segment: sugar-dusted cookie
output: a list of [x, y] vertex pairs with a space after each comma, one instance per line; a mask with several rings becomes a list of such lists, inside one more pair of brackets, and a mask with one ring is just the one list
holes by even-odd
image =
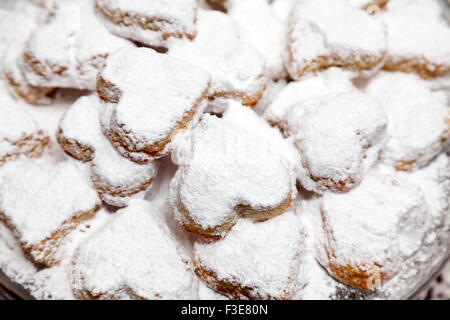
[[197, 5], [196, 0], [135, 0], [131, 1], [127, 0], [95, 0], [95, 6], [98, 13], [106, 27], [114, 34], [154, 47], [158, 47], [165, 46], [167, 39], [172, 37], [179, 38], [186, 38], [192, 40], [196, 35]]
[[[8, 160], [12, 160], [22, 155], [32, 158], [39, 157], [49, 142], [49, 138], [45, 132], [41, 129], [29, 113], [17, 102], [10, 97], [7, 91], [4, 87], [0, 87], [0, 166]], [[3, 86], [3, 84], [0, 80], [0, 85]]]
[[107, 59], [106, 68], [99, 74], [97, 88], [100, 98], [114, 105], [109, 118], [104, 116], [103, 130], [120, 153], [136, 162], [143, 163], [162, 156], [170, 152], [170, 144], [175, 136], [182, 131], [195, 125], [206, 106], [206, 99], [210, 81], [210, 75], [199, 68], [177, 59], [146, 48], [135, 48], [121, 50]]
[[249, 0], [243, 1], [237, 0], [229, 1], [228, 8], [228, 13], [236, 28], [237, 34], [246, 42], [256, 48], [263, 58], [264, 58], [268, 76], [275, 79], [284, 78], [287, 76], [283, 61], [283, 54], [285, 53], [287, 45], [287, 24], [282, 21], [276, 16], [267, 0]]
[[323, 267], [335, 278], [347, 284], [366, 290], [381, 286], [385, 281], [396, 275], [401, 266], [421, 248], [426, 234], [426, 222], [428, 209], [422, 190], [407, 180], [391, 175], [383, 175], [375, 173], [367, 176], [360, 186], [344, 194], [328, 193], [324, 194], [321, 210], [322, 218], [322, 234], [319, 242], [317, 258]]
[[423, 78], [431, 78], [445, 75], [450, 73], [450, 35], [450, 31], [447, 20], [443, 17], [442, 8], [440, 1], [430, 0], [397, 0], [388, 2], [386, 10], [382, 16], [387, 25], [388, 31], [388, 50], [387, 59], [384, 69], [392, 71], [415, 72]]
[[292, 14], [288, 42], [288, 56], [286, 60], [286, 66], [292, 78], [297, 79], [308, 73], [314, 73], [332, 66], [339, 66], [347, 69], [356, 70], [362, 73], [371, 73], [382, 66], [386, 52], [386, 38], [385, 25], [378, 15], [370, 15], [364, 10], [354, 7], [346, 0], [298, 0]]
[[120, 155], [110, 143], [108, 139], [102, 133], [100, 122], [100, 114], [104, 108], [109, 107], [100, 101], [98, 96], [94, 94], [90, 96], [79, 98], [62, 117], [57, 134], [57, 139], [65, 152], [77, 159], [83, 161], [91, 161], [91, 178], [95, 187], [103, 201], [111, 205], [118, 206], [125, 206], [129, 197], [145, 190], [156, 175], [157, 171], [157, 164], [154, 162], [149, 162], [145, 164], [138, 164]]
[[193, 42], [185, 39], [170, 39], [168, 55], [181, 59], [206, 70], [211, 74], [212, 80], [209, 96], [233, 98], [241, 102], [245, 105], [252, 106], [257, 103], [265, 90], [267, 78], [265, 73], [264, 60], [260, 55], [257, 50], [247, 44], [240, 39], [229, 16], [218, 11], [199, 9], [197, 26], [199, 31]]
[[38, 87], [56, 87], [95, 90], [97, 73], [104, 65], [107, 56], [121, 48], [134, 46], [131, 42], [113, 35], [97, 20], [94, 14], [92, 0], [86, 1], [62, 1], [55, 15], [48, 24], [42, 26], [33, 32], [25, 45], [23, 56], [22, 70], [28, 82], [32, 85]]
[[290, 135], [286, 115], [290, 108], [297, 104], [310, 99], [319, 98], [329, 94], [334, 94], [352, 91], [356, 89], [351, 80], [354, 75], [349, 71], [345, 71], [340, 68], [333, 67], [317, 74], [294, 81], [289, 82], [278, 94], [269, 105], [264, 112], [264, 117], [271, 125], [279, 127], [285, 134]]
[[381, 72], [373, 79], [369, 83], [366, 89], [367, 93], [379, 101], [386, 111], [388, 118], [388, 132], [390, 139], [382, 155], [383, 161], [393, 166], [398, 170], [411, 170], [425, 165], [434, 157], [450, 145], [450, 108], [448, 104], [448, 97], [444, 91], [432, 91], [427, 81], [420, 79], [416, 74]]
[[0, 220], [12, 231], [19, 241], [22, 248], [34, 261], [48, 265], [58, 264], [57, 254], [58, 246], [68, 233], [82, 223], [92, 218], [100, 206], [101, 202], [91, 184], [86, 167], [71, 160], [54, 165], [39, 160], [29, 161], [23, 161], [8, 162], [0, 170]]
[[194, 244], [194, 253], [195, 273], [209, 286], [221, 293], [236, 299], [281, 299], [286, 300], [291, 298], [295, 291], [295, 280], [298, 272], [303, 246], [303, 239], [298, 219], [293, 211], [289, 211], [280, 216], [263, 222], [254, 222], [249, 219], [241, 219], [224, 239], [211, 242], [199, 240]]
[[220, 239], [229, 231], [241, 216], [255, 220], [264, 220], [282, 214], [290, 205], [296, 194], [295, 181], [295, 172], [292, 165], [295, 149], [291, 150], [291, 144], [286, 142], [276, 129], [271, 128], [251, 110], [245, 108], [237, 102], [232, 103], [221, 119], [205, 114], [200, 123], [183, 143], [180, 141], [174, 157], [180, 166], [171, 184], [169, 200], [174, 210], [175, 218], [186, 231], [208, 238]]
[[128, 207], [119, 211], [101, 228], [80, 244], [75, 253], [70, 274], [72, 289], [75, 297], [79, 299], [146, 299], [150, 300], [167, 299], [197, 299], [197, 285], [195, 277], [190, 268], [190, 263], [182, 258], [176, 243], [170, 235], [170, 231], [149, 203], [144, 200], [133, 200]]
[[367, 172], [379, 158], [380, 152], [386, 143], [386, 135], [387, 119], [382, 107], [374, 100], [367, 95], [355, 91], [344, 93], [327, 95], [323, 97], [302, 102], [295, 105], [286, 113], [286, 120], [288, 131], [294, 135], [296, 145], [301, 155], [301, 163], [298, 173], [298, 178], [302, 185], [308, 190], [322, 193], [327, 191], [346, 192], [360, 184]]
[[6, 80], [7, 87], [13, 96], [19, 97], [30, 103], [41, 104], [47, 104], [51, 102], [54, 88], [50, 88], [36, 87], [29, 84], [25, 78], [20, 68], [21, 61], [24, 45], [33, 30], [35, 30], [45, 19], [47, 13], [42, 9], [34, 5], [29, 0], [18, 0], [13, 2], [12, 6], [4, 7], [0, 6], [0, 77]]

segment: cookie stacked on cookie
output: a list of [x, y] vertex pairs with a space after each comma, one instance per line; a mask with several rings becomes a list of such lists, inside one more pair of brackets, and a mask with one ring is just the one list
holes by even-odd
[[[450, 109], [445, 88], [449, 52], [445, 40], [449, 29], [435, 0], [415, 0], [230, 0], [218, 1], [174, 0], [85, 0], [20, 0], [0, 4], [0, 73], [0, 269], [38, 298], [93, 299], [276, 299], [339, 298], [343, 291], [351, 296], [397, 298], [399, 290], [409, 290], [420, 282], [417, 275], [429, 273], [448, 252]], [[22, 272], [14, 269], [19, 263], [27, 263]], [[44, 109], [31, 104], [49, 104]]]

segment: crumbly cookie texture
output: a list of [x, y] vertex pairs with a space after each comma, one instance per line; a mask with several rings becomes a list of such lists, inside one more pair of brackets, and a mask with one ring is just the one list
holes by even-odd
[[280, 216], [263, 222], [254, 222], [249, 219], [241, 219], [225, 238], [214, 242], [197, 241], [194, 246], [194, 254], [195, 272], [207, 285], [221, 293], [235, 299], [280, 299], [285, 300], [290, 299], [295, 291], [295, 280], [298, 272], [301, 259], [303, 238], [297, 217], [293, 211], [289, 211]]
[[14, 2], [11, 7], [4, 7], [0, 6], [0, 78], [4, 78], [10, 93], [15, 97], [21, 98], [30, 103], [37, 104], [51, 104], [54, 88], [35, 87], [29, 84], [24, 76], [20, 67], [22, 60], [22, 55], [25, 43], [33, 31], [46, 20], [47, 12], [39, 7], [26, 0], [19, 0]]
[[390, 138], [382, 154], [382, 160], [386, 163], [392, 165], [398, 170], [414, 170], [425, 165], [438, 154], [450, 145], [450, 108], [448, 104], [448, 97], [444, 91], [433, 91], [430, 87], [428, 82], [413, 74], [381, 72], [370, 81], [366, 88], [366, 92], [379, 101], [386, 111], [388, 119], [388, 134]]
[[78, 2], [74, 1], [62, 2], [55, 15], [48, 24], [44, 25], [33, 32], [25, 45], [23, 56], [22, 70], [28, 82], [32, 85], [38, 87], [56, 87], [95, 90], [96, 86], [96, 77], [99, 70], [103, 68], [106, 58], [119, 49], [134, 46], [131, 42], [115, 36], [108, 32], [96, 18], [93, 12], [93, 5], [92, 0]]
[[245, 109], [242, 105], [236, 103], [226, 111], [222, 119], [205, 114], [191, 136], [180, 142], [175, 157], [180, 166], [172, 181], [169, 200], [174, 210], [175, 217], [185, 230], [199, 235], [205, 238], [221, 238], [229, 231], [241, 216], [258, 220], [264, 220], [283, 213], [290, 205], [296, 194], [294, 162], [293, 158], [297, 156], [290, 143], [286, 142], [276, 130], [271, 128], [257, 117], [253, 111]]
[[[233, 23], [229, 16], [221, 12], [209, 10], [199, 9], [197, 26], [199, 31], [196, 37], [192, 42], [185, 39], [172, 39], [169, 43], [169, 55], [180, 59], [204, 69], [211, 74], [212, 80], [208, 95], [212, 98], [217, 97], [233, 98], [245, 105], [252, 106], [258, 102], [265, 90], [267, 78], [265, 70], [264, 60], [258, 51], [240, 39]], [[204, 52], [210, 52], [206, 56]]]
[[170, 231], [147, 201], [141, 200], [133, 200], [128, 207], [117, 212], [103, 227], [81, 243], [75, 253], [70, 273], [72, 289], [75, 297], [79, 299], [146, 299], [150, 300], [169, 299], [197, 299], [197, 281], [190, 267], [190, 262], [182, 258]]
[[244, 1], [234, 0], [229, 3], [228, 8], [228, 14], [235, 26], [238, 35], [245, 41], [258, 50], [260, 54], [264, 59], [267, 72], [269, 77], [276, 79], [285, 78], [287, 73], [284, 67], [283, 56], [287, 46], [287, 24], [276, 16], [267, 0], [248, 0]]
[[320, 239], [317, 257], [322, 266], [335, 278], [347, 284], [366, 290], [382, 285], [385, 281], [395, 276], [405, 261], [413, 256], [421, 247], [428, 231], [426, 222], [429, 208], [426, 204], [423, 192], [420, 188], [400, 176], [386, 175], [374, 173], [366, 177], [360, 186], [345, 194], [328, 193], [324, 195], [321, 206], [322, 222], [322, 238]]
[[22, 155], [32, 158], [40, 157], [45, 148], [49, 142], [49, 137], [38, 125], [32, 117], [24, 108], [22, 105], [10, 97], [7, 91], [3, 86], [3, 82], [0, 81], [0, 110], [0, 166], [8, 161], [14, 160]]
[[298, 103], [287, 112], [285, 117], [288, 129], [294, 136], [296, 146], [302, 156], [298, 172], [298, 178], [301, 184], [308, 190], [320, 193], [328, 191], [339, 192], [346, 192], [359, 185], [370, 168], [377, 162], [380, 152], [386, 143], [386, 135], [387, 119], [383, 108], [374, 100], [367, 95], [354, 91], [345, 93], [332, 94]]
[[91, 178], [95, 188], [104, 202], [114, 206], [125, 206], [131, 197], [145, 190], [150, 184], [157, 173], [158, 164], [154, 162], [149, 162], [145, 164], [138, 164], [119, 154], [102, 132], [100, 121], [100, 114], [104, 108], [112, 107], [101, 102], [97, 94], [79, 98], [62, 117], [57, 134], [57, 140], [65, 152], [76, 159], [86, 162], [90, 160]]
[[450, 43], [448, 40], [450, 37], [450, 30], [448, 26], [448, 21], [443, 17], [442, 8], [440, 1], [430, 0], [401, 0], [397, 1], [390, 1], [382, 17], [386, 23], [388, 31], [388, 54], [384, 69], [391, 71], [411, 72], [416, 73], [423, 78], [432, 78], [446, 75], [450, 73]]
[[134, 161], [144, 163], [169, 153], [172, 139], [181, 132], [191, 128], [198, 122], [199, 118], [206, 106], [206, 99], [210, 81], [210, 75], [201, 69], [185, 62], [147, 48], [134, 48], [120, 51], [108, 58], [105, 68], [99, 73], [97, 89], [101, 99], [114, 105], [109, 118], [105, 117], [102, 122], [104, 131], [109, 139], [120, 153]]
[[287, 124], [286, 114], [294, 105], [299, 104], [307, 100], [318, 98], [331, 94], [335, 94], [355, 91], [356, 89], [351, 80], [354, 75], [351, 71], [344, 71], [340, 68], [332, 67], [317, 74], [287, 83], [273, 99], [269, 104], [265, 110], [263, 116], [270, 124], [279, 128], [287, 135], [293, 134]]
[[60, 263], [56, 258], [59, 244], [69, 232], [85, 221], [91, 219], [99, 208], [101, 203], [89, 180], [87, 168], [72, 161], [67, 161], [54, 165], [36, 160], [32, 161], [13, 161], [3, 166], [0, 171], [0, 220], [14, 233], [25, 253], [31, 257], [34, 261], [51, 266]]
[[354, 7], [346, 0], [342, 1], [316, 0], [299, 0], [296, 5], [292, 14], [288, 39], [288, 56], [286, 60], [286, 65], [290, 75], [294, 79], [298, 79], [309, 73], [314, 73], [332, 66], [338, 66], [348, 69], [361, 71], [361, 74], [368, 73], [373, 73], [380, 68], [384, 62], [387, 46], [385, 26], [379, 15], [371, 16], [366, 11]]
[[114, 34], [154, 47], [164, 47], [169, 38], [186, 38], [190, 40], [194, 39], [196, 35], [197, 5], [196, 0], [154, 0], [150, 1], [144, 0], [95, 0], [95, 6], [98, 14], [107, 28]]

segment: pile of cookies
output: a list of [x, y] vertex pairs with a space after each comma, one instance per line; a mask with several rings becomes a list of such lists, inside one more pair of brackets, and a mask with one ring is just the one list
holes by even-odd
[[[399, 288], [408, 291], [416, 286], [448, 255], [450, 180], [450, 107], [449, 103], [450, 51], [450, 30], [439, 1], [433, 0], [91, 0], [10, 0], [0, 3], [0, 270], [40, 299], [220, 299], [399, 298]], [[46, 108], [58, 109], [57, 122], [45, 117]]]

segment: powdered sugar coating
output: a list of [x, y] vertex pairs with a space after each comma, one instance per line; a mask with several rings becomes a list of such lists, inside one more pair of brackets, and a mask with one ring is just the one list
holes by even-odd
[[428, 209], [421, 189], [400, 176], [385, 175], [374, 173], [365, 178], [360, 186], [345, 194], [338, 194], [328, 193], [324, 195], [321, 208], [323, 224], [323, 232], [317, 258], [324, 268], [328, 270], [331, 275], [344, 282], [365, 289], [370, 289], [375, 284], [380, 284], [394, 276], [406, 259], [411, 258], [421, 247], [427, 232], [426, 223]]
[[448, 215], [450, 203], [449, 204], [450, 194], [450, 158], [445, 154], [441, 154], [432, 161], [428, 166], [410, 173], [406, 174], [409, 179], [423, 190], [427, 203], [430, 209], [429, 212], [430, 216], [429, 221], [430, 225], [435, 228], [437, 232], [448, 230], [449, 220]]
[[176, 219], [186, 230], [208, 237], [222, 237], [233, 226], [240, 215], [256, 219], [266, 219], [274, 215], [281, 214], [289, 205], [296, 194], [295, 183], [294, 163], [291, 145], [282, 138], [280, 134], [259, 119], [253, 111], [244, 109], [240, 104], [230, 106], [222, 119], [205, 114], [191, 136], [177, 148], [175, 157], [180, 166], [172, 182], [169, 197]]
[[369, 82], [366, 92], [379, 101], [384, 108], [388, 117], [388, 132], [390, 139], [382, 155], [383, 162], [394, 166], [399, 170], [409, 170], [418, 168], [425, 165], [440, 152], [450, 145], [450, 109], [445, 91], [434, 91], [429, 88], [429, 84], [414, 74], [394, 73], [382, 72]]
[[[112, 103], [114, 107], [111, 113], [110, 119], [103, 122], [107, 127], [104, 128], [109, 138], [120, 152], [138, 162], [144, 162], [169, 153], [168, 146], [174, 136], [185, 129], [194, 126], [206, 106], [205, 101], [210, 79], [209, 75], [203, 70], [182, 61], [146, 48], [134, 48], [121, 50], [108, 58], [106, 66], [99, 75], [98, 92], [103, 99]], [[126, 151], [138, 153], [144, 159], [136, 159]]]
[[49, 138], [46, 133], [42, 130], [28, 112], [24, 108], [21, 104], [11, 98], [3, 86], [3, 82], [0, 81], [0, 165], [6, 161], [14, 159], [21, 155], [25, 155], [29, 157], [39, 157], [42, 153], [44, 149], [49, 142]]
[[0, 210], [3, 222], [13, 231], [23, 247], [36, 261], [54, 264], [51, 258], [61, 239], [69, 230], [77, 225], [77, 219], [85, 214], [92, 215], [99, 207], [100, 201], [89, 180], [87, 168], [71, 161], [62, 162], [56, 165], [35, 161], [18, 161], [8, 163], [1, 168], [0, 201]]
[[[28, 102], [39, 104], [49, 104], [51, 101], [52, 88], [38, 88], [30, 85], [25, 78], [21, 69], [23, 49], [26, 42], [30, 35], [39, 25], [47, 20], [48, 16], [48, 12], [34, 5], [29, 0], [17, 0], [10, 6], [0, 7], [0, 77], [5, 78], [8, 88], [13, 96], [22, 98]], [[21, 24], [16, 22], [21, 20]]]
[[128, 41], [111, 35], [96, 18], [93, 12], [93, 4], [92, 0], [78, 2], [74, 1], [65, 1], [61, 2], [54, 18], [47, 24], [33, 32], [26, 44], [23, 59], [23, 71], [27, 80], [31, 85], [41, 87], [56, 87], [94, 90], [96, 86], [96, 77], [98, 72], [104, 65], [106, 57], [121, 48], [135, 46]]
[[195, 277], [190, 269], [187, 261], [183, 261], [166, 225], [162, 223], [158, 215], [147, 201], [141, 200], [133, 200], [128, 207], [118, 212], [104, 227], [80, 244], [75, 254], [71, 276], [73, 293], [76, 297], [84, 299], [96, 298], [101, 299], [131, 299], [135, 298], [146, 299], [193, 299], [197, 297], [197, 287]]
[[305, 77], [297, 81], [290, 82], [285, 86], [268, 106], [264, 113], [264, 118], [270, 123], [277, 126], [288, 133], [290, 129], [287, 124], [286, 114], [291, 107], [302, 102], [307, 100], [321, 97], [330, 94], [334, 94], [353, 91], [356, 89], [352, 83], [351, 78], [353, 77], [353, 73], [349, 71], [345, 71], [340, 68], [333, 67], [310, 77]]
[[[198, 34], [193, 41], [182, 39], [170, 39], [168, 55], [181, 59], [206, 70], [211, 74], [212, 80], [209, 96], [234, 98], [246, 105], [254, 105], [260, 98], [265, 88], [266, 78], [263, 59], [255, 49], [239, 39], [232, 21], [226, 14], [216, 11], [199, 9], [197, 26]], [[205, 51], [210, 53], [205, 55]]]
[[292, 78], [297, 79], [309, 72], [315, 72], [333, 66], [340, 66], [354, 70], [375, 70], [382, 65], [386, 49], [386, 40], [385, 27], [381, 19], [377, 16], [371, 16], [363, 10], [354, 7], [346, 0], [298, 0], [292, 15], [288, 42], [289, 50], [289, 56], [287, 60], [287, 68]]
[[104, 135], [101, 130], [100, 119], [100, 114], [103, 109], [108, 107], [99, 101], [99, 96], [93, 95], [79, 98], [64, 115], [60, 122], [58, 135], [58, 139], [62, 147], [72, 156], [80, 160], [91, 161], [91, 177], [98, 192], [103, 201], [115, 206], [124, 206], [127, 202], [125, 199], [145, 189], [156, 175], [157, 171], [157, 164], [153, 162], [142, 164], [135, 163], [119, 154]]
[[240, 299], [289, 299], [295, 291], [295, 279], [298, 271], [303, 247], [300, 225], [294, 212], [289, 211], [280, 216], [263, 222], [256, 223], [248, 219], [240, 220], [226, 238], [210, 243], [199, 240], [195, 243], [194, 249], [196, 272], [209, 286], [233, 298]]
[[265, 61], [266, 68], [270, 77], [276, 79], [287, 77], [283, 62], [283, 55], [286, 50], [287, 44], [287, 24], [280, 20], [274, 13], [267, 0], [249, 0], [243, 1], [235, 0], [229, 2], [228, 9], [228, 14], [236, 27], [237, 33], [242, 39], [257, 49]]
[[450, 37], [450, 30], [447, 22], [443, 17], [441, 4], [437, 1], [433, 0], [396, 0], [388, 3], [386, 12], [383, 13], [382, 18], [386, 23], [388, 30], [388, 58], [384, 67], [386, 70], [394, 70], [406, 72], [415, 72], [424, 78], [428, 78], [445, 75], [450, 72], [450, 43], [448, 40]]
[[305, 101], [294, 106], [286, 113], [286, 120], [291, 132], [295, 134], [295, 143], [301, 154], [301, 165], [299, 169], [298, 178], [302, 185], [308, 190], [320, 193], [330, 190], [337, 192], [346, 192], [360, 184], [367, 172], [378, 159], [381, 150], [386, 142], [386, 134], [387, 118], [381, 106], [367, 95], [356, 92], [348, 92]]
[[167, 39], [171, 37], [187, 37], [191, 39], [195, 37], [196, 33], [197, 5], [196, 0], [135, 0], [131, 1], [127, 0], [95, 0], [96, 8], [98, 13], [106, 27], [114, 34], [140, 42], [147, 45], [156, 47], [165, 46]]

